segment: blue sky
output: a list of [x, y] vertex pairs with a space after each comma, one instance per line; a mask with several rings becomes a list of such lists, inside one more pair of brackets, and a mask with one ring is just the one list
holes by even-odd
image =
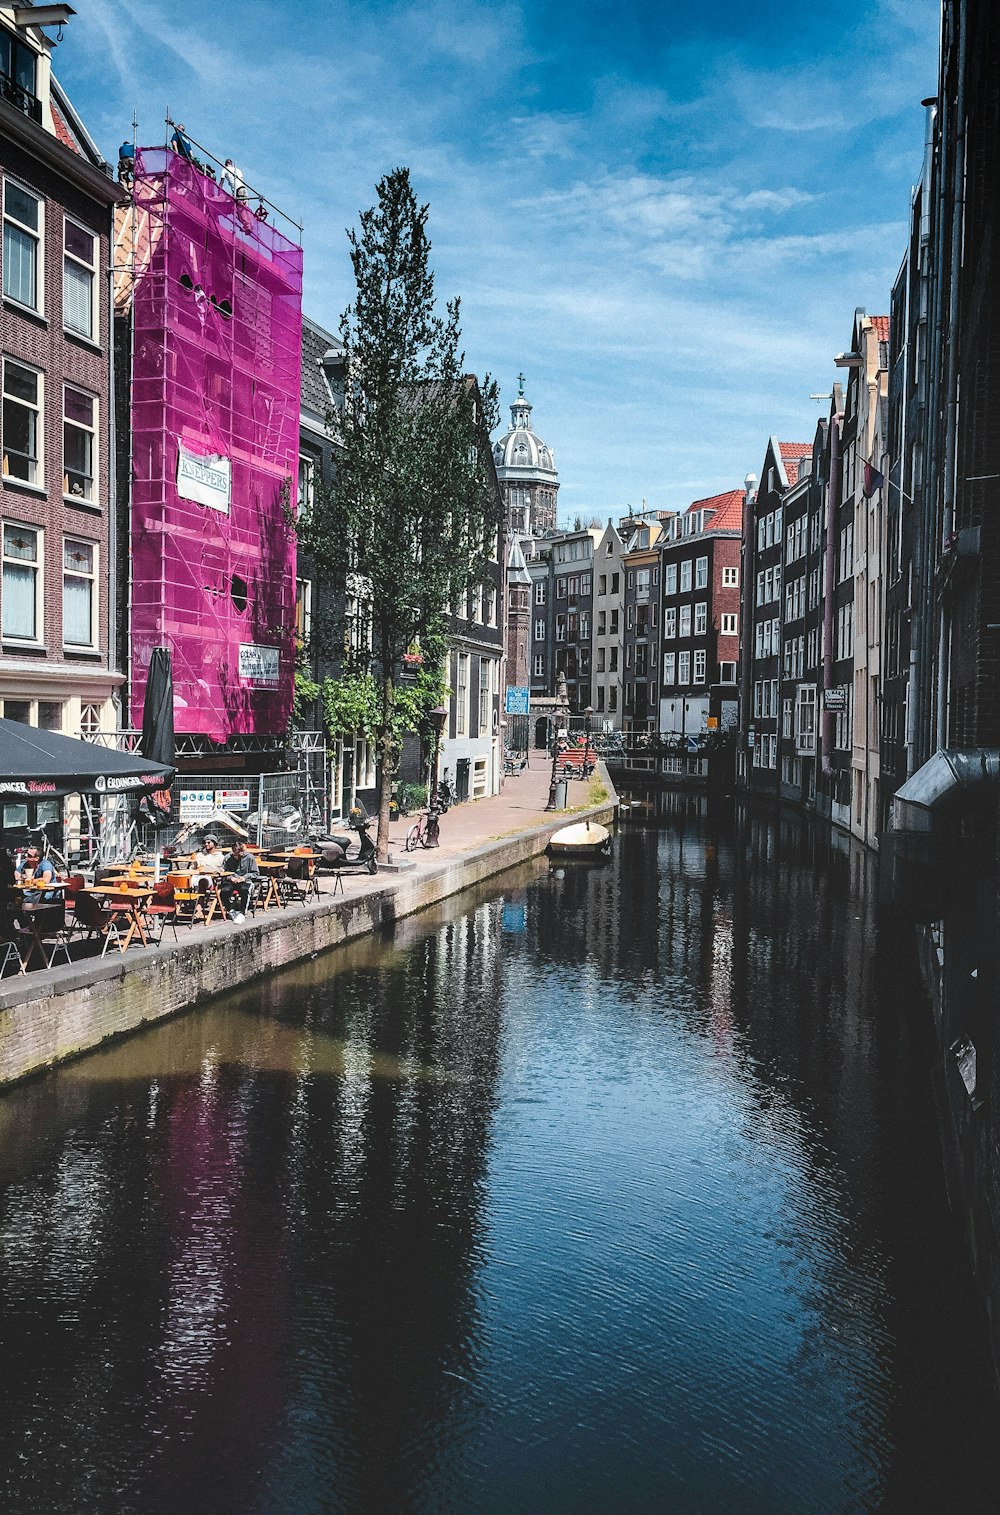
[[212, 0], [178, 6], [155, 0], [82, 0], [55, 55], [58, 74], [107, 157], [138, 117], [140, 141], [161, 142], [166, 109], [220, 157], [234, 155], [249, 181], [305, 224], [306, 311], [333, 330], [352, 292], [344, 229], [371, 203], [379, 176], [403, 163], [427, 203], [438, 293], [461, 294], [467, 365], [499, 378], [505, 415], [523, 369], [537, 430], [556, 452], [562, 517], [634, 506], [681, 506], [758, 473], [768, 434], [808, 441], [835, 372], [831, 359], [849, 341], [854, 307], [882, 313], [903, 252], [910, 187], [919, 169], [923, 126], [920, 99], [936, 90], [938, 0], [843, 0], [835, 10], [792, 0], [677, 0], [672, 4], [451, 0], [362, 4], [352, 0], [304, 0], [298, 5]]

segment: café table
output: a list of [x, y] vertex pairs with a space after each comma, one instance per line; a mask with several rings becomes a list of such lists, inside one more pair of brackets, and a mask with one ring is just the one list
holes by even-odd
[[51, 917], [53, 911], [58, 910], [62, 911], [60, 928], [65, 920], [65, 892], [70, 886], [70, 880], [33, 880], [14, 882], [13, 888], [25, 896], [30, 892], [60, 895], [58, 899], [42, 900], [35, 902], [26, 901], [22, 907], [21, 918], [31, 940], [27, 953], [23, 955], [21, 973], [25, 973], [33, 953], [37, 950], [44, 966], [51, 966], [58, 943], [53, 944], [51, 957], [47, 957], [44, 938], [45, 916]]
[[266, 880], [266, 887], [259, 902], [262, 910], [267, 911], [271, 906], [284, 907], [284, 903], [278, 885], [278, 880], [285, 872], [285, 862], [281, 859], [259, 857], [258, 862], [258, 867], [261, 877]]
[[120, 943], [120, 949], [123, 955], [136, 937], [144, 947], [149, 945], [146, 929], [145, 910], [153, 896], [154, 890], [144, 884], [134, 881], [129, 885], [112, 885], [88, 889], [86, 893], [97, 898], [105, 898], [113, 914], [123, 917], [127, 923], [127, 930]]

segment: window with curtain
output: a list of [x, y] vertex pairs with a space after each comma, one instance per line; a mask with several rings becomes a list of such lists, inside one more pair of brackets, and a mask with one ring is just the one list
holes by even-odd
[[41, 452], [42, 384], [40, 373], [6, 357], [3, 362], [3, 400], [2, 423], [3, 474], [10, 478], [33, 484], [42, 484]]
[[63, 491], [67, 497], [93, 502], [95, 498], [95, 480], [94, 476], [96, 404], [94, 397], [69, 385], [64, 385], [64, 427], [63, 431], [64, 463]]
[[42, 534], [39, 530], [14, 523], [3, 523], [2, 600], [0, 615], [3, 637], [38, 641], [39, 617], [38, 593], [40, 584]]
[[44, 219], [44, 203], [37, 195], [6, 179], [3, 194], [3, 292], [6, 297], [35, 310], [40, 310], [40, 240]]
[[65, 645], [87, 647], [94, 646], [95, 574], [95, 551], [94, 544], [67, 537], [64, 542], [63, 587], [63, 641]]
[[95, 335], [95, 306], [97, 239], [94, 235], [67, 219], [64, 224], [63, 309], [64, 328], [92, 340]]

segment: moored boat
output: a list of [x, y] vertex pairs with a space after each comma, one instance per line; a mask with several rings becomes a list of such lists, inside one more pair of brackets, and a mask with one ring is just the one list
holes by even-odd
[[607, 827], [589, 820], [574, 823], [562, 828], [551, 836], [548, 846], [550, 854], [565, 857], [585, 857], [605, 854], [610, 850], [611, 834]]

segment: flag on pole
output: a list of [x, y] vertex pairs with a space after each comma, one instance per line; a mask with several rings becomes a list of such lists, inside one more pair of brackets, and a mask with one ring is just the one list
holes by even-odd
[[867, 460], [864, 465], [864, 478], [863, 491], [865, 499], [870, 499], [875, 492], [884, 484], [884, 476]]

